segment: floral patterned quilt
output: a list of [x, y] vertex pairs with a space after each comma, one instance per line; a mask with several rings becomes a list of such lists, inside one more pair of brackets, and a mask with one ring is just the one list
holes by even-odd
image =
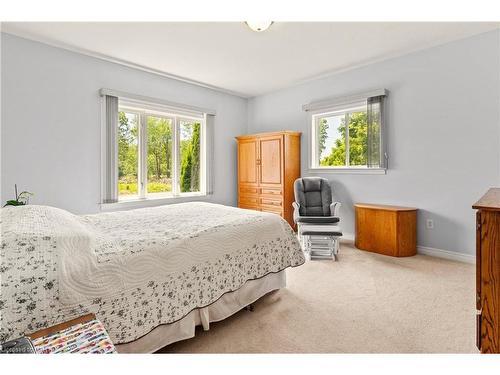
[[209, 305], [226, 293], [239, 289], [246, 281], [304, 263], [304, 257], [296, 237], [288, 224], [277, 215], [207, 203], [193, 202], [158, 207], [92, 215], [78, 216], [57, 208], [33, 205], [1, 209], [0, 296], [0, 342], [92, 312], [103, 322], [115, 344], [130, 342], [146, 334], [159, 325], [178, 321], [194, 309]]

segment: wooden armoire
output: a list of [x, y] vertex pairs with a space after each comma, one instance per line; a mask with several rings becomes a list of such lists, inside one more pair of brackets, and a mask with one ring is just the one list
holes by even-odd
[[238, 148], [237, 154], [238, 160], [238, 207], [274, 213], [281, 215], [293, 228], [293, 210], [294, 192], [293, 185], [295, 180], [300, 177], [300, 132], [286, 131], [274, 132], [240, 136], [236, 137]]
[[477, 326], [477, 345], [482, 353], [500, 353], [500, 188], [492, 188], [477, 202], [472, 207], [477, 210], [476, 215], [476, 307], [478, 311], [476, 320]]

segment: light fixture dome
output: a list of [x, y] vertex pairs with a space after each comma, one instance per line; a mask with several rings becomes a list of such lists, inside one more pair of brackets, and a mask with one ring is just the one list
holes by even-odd
[[273, 23], [273, 21], [247, 21], [245, 22], [250, 29], [256, 32], [261, 32], [267, 30]]

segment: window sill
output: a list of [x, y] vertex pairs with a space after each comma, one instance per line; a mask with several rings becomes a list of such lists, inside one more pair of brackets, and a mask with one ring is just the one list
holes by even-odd
[[106, 212], [139, 208], [152, 207], [168, 204], [181, 203], [193, 201], [203, 201], [210, 200], [211, 195], [200, 193], [186, 193], [179, 196], [168, 196], [144, 198], [128, 199], [119, 200], [118, 202], [110, 203], [101, 203], [100, 205], [101, 211]]
[[321, 168], [310, 168], [307, 170], [311, 173], [317, 173], [338, 174], [386, 174], [387, 170], [384, 168], [330, 168], [325, 167]]

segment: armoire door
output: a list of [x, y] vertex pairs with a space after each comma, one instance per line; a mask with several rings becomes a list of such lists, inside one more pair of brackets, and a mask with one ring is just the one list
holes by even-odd
[[245, 140], [241, 140], [238, 144], [238, 180], [240, 185], [258, 185], [257, 157], [258, 158], [258, 139], [247, 139]]
[[259, 156], [258, 160], [259, 170], [259, 182], [261, 186], [273, 186], [280, 187], [283, 183], [282, 179], [283, 169], [282, 163], [283, 145], [283, 138], [280, 134], [279, 136], [263, 137], [259, 139]]

